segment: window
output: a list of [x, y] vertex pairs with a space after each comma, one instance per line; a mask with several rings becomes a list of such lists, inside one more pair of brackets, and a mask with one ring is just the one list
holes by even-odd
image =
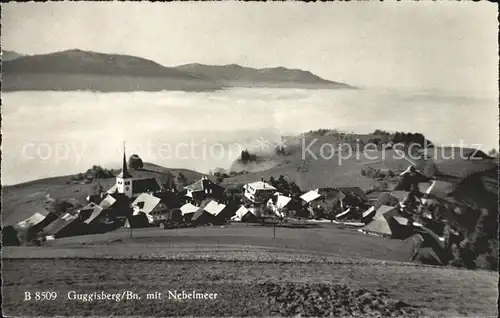
[[130, 185], [130, 181], [126, 181], [125, 184], [126, 185]]
[[121, 185], [122, 183], [122, 181], [118, 181], [118, 184]]

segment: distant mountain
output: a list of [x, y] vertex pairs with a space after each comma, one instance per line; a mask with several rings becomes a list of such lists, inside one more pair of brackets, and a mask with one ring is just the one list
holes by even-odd
[[[99, 53], [74, 49], [65, 51], [41, 55], [25, 56], [20, 55], [13, 59], [3, 59], [3, 91], [38, 90], [64, 90], [121, 91], [151, 91], [172, 90], [195, 91], [217, 90], [226, 87], [293, 87], [316, 88], [350, 88], [350, 85], [325, 80], [307, 71], [286, 69], [282, 67], [263, 69], [254, 69], [237, 65], [215, 66], [196, 64], [191, 64], [174, 67], [166, 67], [148, 59], [128, 55]], [[8, 57], [13, 55], [9, 52]]]
[[195, 64], [187, 64], [176, 67], [176, 69], [183, 71], [194, 76], [199, 76], [205, 78], [209, 78], [219, 82], [224, 83], [229, 86], [260, 86], [263, 84], [280, 84], [286, 86], [298, 86], [296, 87], [311, 85], [330, 86], [340, 88], [354, 88], [349, 85], [342, 83], [330, 81], [313, 74], [311, 72], [298, 69], [289, 69], [282, 67], [255, 69], [256, 68], [244, 67], [236, 64], [224, 65], [208, 65], [193, 63]]
[[168, 77], [173, 77], [183, 79], [197, 79], [197, 77], [172, 68], [165, 67], [153, 61], [128, 55], [108, 54], [77, 50], [68, 50], [49, 54], [28, 56], [10, 61], [4, 64], [3, 69], [4, 73], [43, 73], [76, 74], [111, 75], [149, 76]]
[[2, 54], [1, 58], [2, 62], [3, 62], [9, 61], [25, 56], [21, 54], [13, 51], [2, 50]]

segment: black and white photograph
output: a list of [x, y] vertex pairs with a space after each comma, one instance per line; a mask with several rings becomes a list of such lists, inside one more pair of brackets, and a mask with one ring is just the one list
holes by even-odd
[[297, 1], [242, 2], [51, 1], [1, 3], [1, 154], [2, 316], [16, 317], [498, 317], [499, 72], [498, 4], [487, 1], [366, 1], [303, 2]]

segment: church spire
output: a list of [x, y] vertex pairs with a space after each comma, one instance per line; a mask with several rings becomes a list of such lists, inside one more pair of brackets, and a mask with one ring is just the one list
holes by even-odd
[[122, 170], [120, 174], [119, 173], [119, 177], [123, 179], [132, 178], [132, 176], [128, 171], [126, 158], [125, 147], [125, 143], [123, 143], [123, 161]]

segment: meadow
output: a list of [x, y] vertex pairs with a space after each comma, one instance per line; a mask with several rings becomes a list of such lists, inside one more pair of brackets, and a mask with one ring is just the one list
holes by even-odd
[[[201, 316], [297, 315], [322, 316], [330, 314], [356, 316], [453, 316], [496, 316], [497, 274], [480, 270], [474, 271], [437, 267], [404, 262], [406, 249], [401, 241], [368, 236], [325, 223], [313, 229], [277, 228], [274, 240], [272, 228], [240, 224], [223, 227], [206, 227], [169, 230], [149, 229], [133, 230], [131, 239], [128, 229], [99, 235], [75, 237], [52, 241], [41, 247], [6, 247], [3, 252], [4, 288], [4, 313], [13, 315], [69, 315], [76, 311], [90, 315], [134, 315], [170, 316], [194, 315]], [[170, 290], [193, 290], [219, 293], [220, 299], [197, 301], [175, 301], [171, 299], [145, 299], [147, 293], [159, 292], [166, 296]], [[117, 293], [130, 289], [142, 299], [85, 302], [67, 300], [67, 293], [71, 291], [82, 293], [100, 292]], [[55, 301], [33, 302], [24, 301], [24, 291], [57, 291], [58, 297]]]

